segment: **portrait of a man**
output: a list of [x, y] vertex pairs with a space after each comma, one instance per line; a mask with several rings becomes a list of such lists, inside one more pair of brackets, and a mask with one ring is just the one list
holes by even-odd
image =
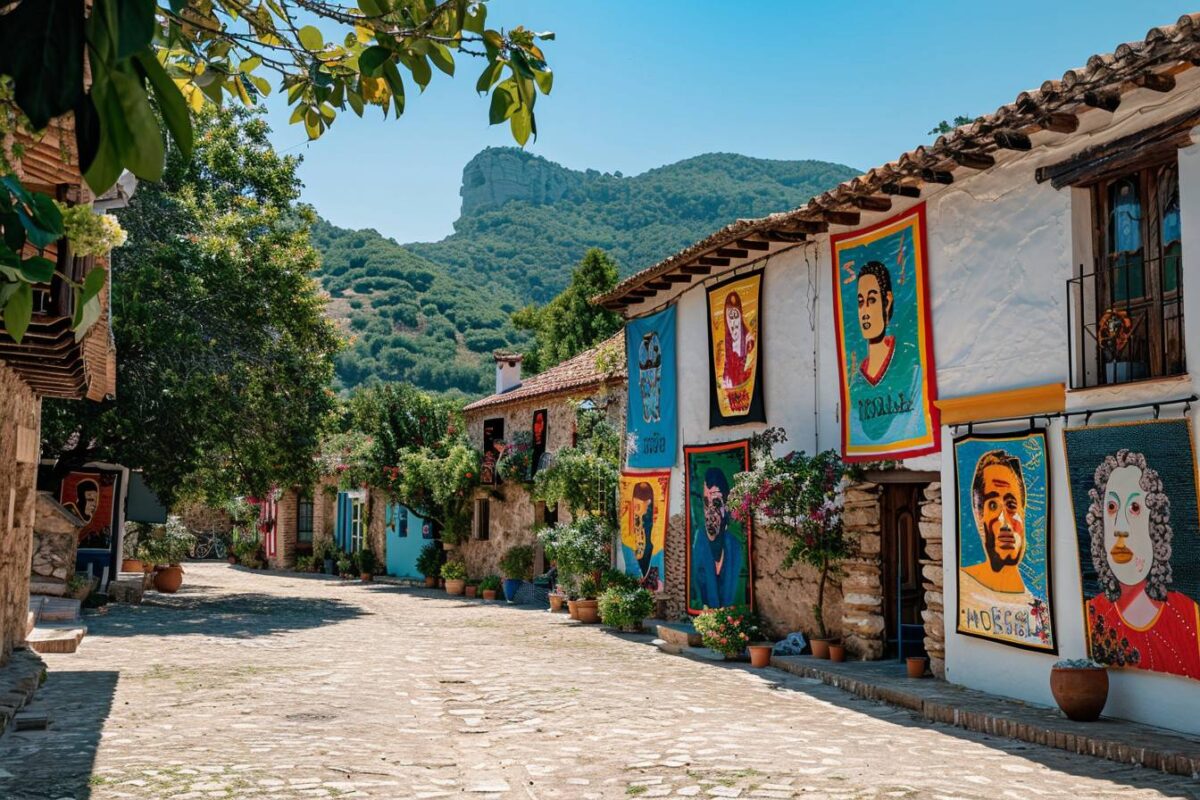
[[641, 586], [652, 592], [664, 591], [664, 557], [670, 471], [657, 472], [621, 473], [619, 484], [621, 518], [620, 522], [621, 544], [618, 554], [618, 568], [637, 579]]
[[689, 613], [696, 614], [706, 608], [719, 608], [741, 605], [752, 605], [751, 548], [751, 530], [732, 516], [728, 499], [734, 476], [748, 468], [748, 443], [743, 441], [728, 444], [685, 448], [687, 467], [689, 502], [687, 520]]
[[86, 549], [109, 549], [112, 544], [114, 525], [114, 494], [117, 478], [115, 473], [102, 470], [81, 469], [67, 473], [61, 480], [58, 490], [58, 501], [85, 523], [79, 530], [79, 547]]
[[1045, 434], [1040, 430], [1009, 434], [968, 434], [955, 441], [959, 507], [959, 544], [957, 582], [957, 632], [1010, 644], [1052, 652], [1056, 651], [1050, 609], [1050, 577]]

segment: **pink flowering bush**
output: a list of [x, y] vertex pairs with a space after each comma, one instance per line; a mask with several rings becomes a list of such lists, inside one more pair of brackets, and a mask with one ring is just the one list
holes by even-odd
[[817, 599], [813, 609], [818, 638], [828, 638], [823, 616], [823, 604], [825, 588], [829, 576], [839, 574], [841, 562], [851, 554], [851, 543], [843, 527], [842, 510], [844, 489], [859, 471], [844, 463], [835, 451], [828, 450], [812, 456], [794, 451], [780, 457], [772, 455], [773, 446], [787, 440], [781, 429], [771, 427], [753, 439], [754, 468], [738, 475], [730, 495], [731, 514], [744, 524], [756, 519], [758, 525], [786, 537], [790, 543], [781, 566], [788, 568], [798, 562], [810, 565], [819, 571]]
[[694, 627], [701, 635], [705, 646], [717, 651], [728, 657], [734, 657], [743, 652], [749, 643], [762, 638], [761, 627], [756, 615], [743, 605], [716, 609], [705, 609], [694, 619]]

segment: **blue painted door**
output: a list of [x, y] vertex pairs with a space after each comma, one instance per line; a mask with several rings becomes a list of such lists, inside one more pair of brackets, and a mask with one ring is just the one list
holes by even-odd
[[389, 503], [386, 508], [385, 520], [386, 536], [386, 558], [387, 574], [398, 577], [421, 578], [416, 563], [426, 541], [422, 536], [423, 525], [424, 521], [402, 505], [395, 503]]
[[335, 530], [335, 545], [344, 552], [350, 552], [350, 544], [352, 520], [352, 499], [348, 493], [340, 492], [337, 499], [337, 510]]

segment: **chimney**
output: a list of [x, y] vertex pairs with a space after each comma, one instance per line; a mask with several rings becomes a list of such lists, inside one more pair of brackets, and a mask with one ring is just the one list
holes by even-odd
[[521, 369], [522, 355], [517, 353], [494, 352], [494, 357], [496, 365], [496, 393], [501, 394], [521, 386]]

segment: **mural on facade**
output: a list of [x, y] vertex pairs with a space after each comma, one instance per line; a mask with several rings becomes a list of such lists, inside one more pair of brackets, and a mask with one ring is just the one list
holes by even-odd
[[969, 434], [955, 439], [955, 456], [958, 506], [957, 633], [1057, 654], [1053, 625], [1051, 548], [1049, 505], [1049, 479], [1045, 431], [1032, 430], [1019, 433]]
[[1196, 469], [1190, 420], [1178, 419], [1085, 427], [1065, 430], [1064, 436], [1080, 560], [1086, 628], [1091, 658], [1113, 666], [1136, 668], [1200, 679], [1200, 519], [1197, 507]]
[[621, 543], [617, 556], [618, 569], [637, 578], [641, 586], [652, 592], [662, 592], [665, 588], [664, 552], [669, 511], [669, 488], [671, 474], [669, 470], [657, 472], [622, 473], [619, 481], [620, 503]]
[[504, 448], [504, 417], [485, 419], [483, 423], [483, 445], [480, 476], [481, 483], [485, 485], [495, 485], [499, 482], [495, 467], [498, 459]]
[[109, 550], [112, 545], [115, 509], [114, 499], [117, 485], [118, 473], [91, 469], [70, 471], [61, 480], [57, 499], [60, 503], [85, 522], [78, 535], [78, 547], [82, 549], [92, 549]]
[[547, 465], [546, 450], [548, 433], [548, 409], [540, 409], [533, 412], [531, 428], [531, 446], [530, 475], [531, 479], [539, 470]]
[[929, 308], [924, 203], [901, 215], [863, 230], [831, 236], [835, 297], [835, 329], [838, 333], [843, 455], [849, 461], [902, 458], [937, 452], [940, 446], [938, 412], [933, 402], [936, 398], [936, 375]]
[[749, 469], [749, 442], [742, 440], [722, 444], [699, 446], [685, 446], [685, 486], [687, 493], [686, 538], [688, 545], [686, 586], [688, 614], [697, 615], [704, 609], [742, 605], [753, 607], [752, 547], [752, 526], [742, 524], [731, 515], [727, 499], [736, 474]]
[[762, 338], [762, 309], [760, 301], [763, 272], [759, 270], [735, 277], [712, 286], [708, 291], [709, 335], [710, 360], [713, 370], [710, 386], [710, 427], [765, 421], [761, 366]]
[[676, 430], [676, 306], [670, 306], [661, 312], [627, 322], [625, 337], [629, 370], [627, 428], [627, 462], [630, 467], [641, 468], [669, 467], [675, 464], [677, 447]]

